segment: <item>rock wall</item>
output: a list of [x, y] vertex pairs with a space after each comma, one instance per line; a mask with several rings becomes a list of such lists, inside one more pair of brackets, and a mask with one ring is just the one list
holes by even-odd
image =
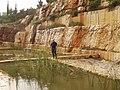
[[[119, 15], [120, 7], [118, 6], [113, 10], [112, 11], [108, 11], [108, 9], [104, 9], [100, 10], [85, 12], [80, 12], [78, 16], [76, 17], [71, 17], [68, 13], [65, 15], [55, 19], [54, 21], [44, 21], [43, 17], [46, 18], [50, 16], [48, 15], [52, 15], [53, 12], [56, 11], [60, 13], [65, 10], [66, 13], [68, 9], [68, 7], [73, 9], [73, 6], [77, 4], [75, 3], [80, 0], [68, 0], [72, 3], [68, 5], [62, 0], [58, 0], [57, 3], [48, 4], [47, 6], [42, 7], [38, 10], [37, 11], [34, 17], [30, 16], [27, 16], [21, 23], [25, 25], [26, 25], [25, 30], [21, 32], [18, 32], [15, 37], [15, 43], [24, 45], [22, 46], [33, 44], [33, 45], [49, 47], [50, 49], [50, 43], [52, 39], [56, 39], [54, 40], [58, 43], [58, 47], [59, 51], [71, 52], [79, 54], [86, 54], [90, 56], [98, 55], [101, 58], [107, 60], [119, 60], [120, 58], [120, 40], [119, 42], [120, 36], [120, 27], [119, 22], [120, 24], [120, 19]], [[49, 29], [44, 27], [48, 26], [46, 25], [50, 25], [53, 23], [63, 24], [67, 26], [65, 27], [60, 27]], [[82, 22], [84, 25], [85, 26], [80, 26], [68, 27], [69, 23], [72, 19], [72, 21]], [[34, 25], [34, 20], [43, 21]], [[60, 4], [63, 2], [64, 2], [64, 4]], [[84, 1], [87, 2], [88, 2], [88, 0]], [[83, 2], [83, 0], [80, 1]], [[61, 11], [61, 12], [58, 11], [62, 10]]]
[[43, 30], [38, 30], [34, 28], [37, 27], [33, 25], [31, 28], [30, 32], [18, 32], [16, 35], [15, 39], [15, 43], [29, 44], [45, 46], [46, 47], [50, 47], [50, 43], [52, 39], [56, 39], [54, 40], [58, 43], [58, 47], [62, 47], [62, 50], [63, 48], [65, 52], [73, 52], [79, 54], [88, 54], [89, 56], [99, 55], [101, 59], [102, 58], [108, 60], [119, 60], [120, 58], [120, 40], [119, 42], [120, 36], [120, 25], [118, 24], [116, 24], [116, 26], [107, 25], [102, 27], [103, 26], [93, 26], [89, 27], [85, 26], [65, 27], [60, 27], [51, 29]]
[[13, 42], [14, 42], [15, 36], [15, 35], [17, 32], [16, 28], [13, 26], [4, 25], [0, 25], [0, 41]]
[[120, 10], [120, 6], [118, 6], [114, 8], [114, 10], [109, 11], [109, 9], [108, 8], [100, 10], [98, 10], [87, 12], [83, 13], [85, 14], [81, 13], [77, 16], [80, 18], [80, 22], [84, 23], [83, 24], [88, 26], [93, 25], [102, 25], [102, 26], [107, 24], [111, 24], [110, 25], [116, 24], [120, 22], [120, 13], [119, 15]]

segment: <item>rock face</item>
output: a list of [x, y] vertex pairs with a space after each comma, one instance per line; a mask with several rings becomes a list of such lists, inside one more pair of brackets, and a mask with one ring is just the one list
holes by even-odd
[[[58, 43], [58, 47], [64, 48], [64, 51], [70, 52], [74, 52], [80, 54], [80, 53], [92, 55], [96, 55], [100, 56], [100, 58], [108, 60], [119, 60], [120, 58], [120, 40], [119, 42], [120, 36], [120, 27], [119, 23], [120, 21], [119, 14], [120, 8], [119, 6], [112, 11], [106, 11], [106, 9], [93, 11], [86, 12], [82, 12], [85, 10], [85, 6], [89, 4], [89, 0], [56, 0], [58, 1], [51, 4], [46, 5], [37, 10], [36, 15], [35, 13], [34, 17], [30, 16], [26, 16], [26, 18], [22, 20], [21, 24], [25, 25], [25, 30], [17, 33], [15, 36], [15, 43], [19, 44], [23, 44], [23, 46], [26, 44], [42, 45], [43, 46], [49, 47], [50, 45], [51, 40], [54, 39]], [[72, 21], [81, 22], [85, 25], [83, 26], [74, 26], [69, 27], [69, 23]], [[76, 6], [79, 12], [80, 12], [77, 17], [71, 17], [70, 12], [76, 8]], [[58, 26], [60, 27], [50, 29], [46, 27], [52, 25], [52, 23], [56, 24], [62, 24], [66, 26], [67, 27]], [[54, 14], [55, 14], [57, 13], [62, 16], [56, 17], [55, 20], [51, 21], [48, 19], [53, 15], [55, 18]], [[109, 2], [105, 2], [101, 4], [104, 6], [108, 6], [104, 3], [108, 3]], [[61, 15], [64, 14], [66, 15]]]
[[58, 47], [66, 48], [66, 51], [69, 52], [73, 52], [76, 47], [76, 51], [79, 51], [79, 53], [83, 53], [93, 55], [100, 55], [101, 58], [108, 60], [118, 60], [120, 58], [119, 55], [120, 49], [119, 41], [120, 35], [119, 24], [117, 27], [111, 28], [110, 24], [103, 27], [99, 26], [85, 27], [81, 26], [69, 27], [61, 27], [44, 30], [37, 30], [35, 25], [34, 25], [30, 28], [32, 29], [28, 32], [29, 31], [23, 32], [18, 32], [15, 37], [15, 43], [30, 44], [35, 44], [49, 47], [50, 45], [51, 40], [53, 40], [53, 39], [58, 43]]
[[25, 26], [29, 25], [29, 24], [33, 18], [33, 15], [28, 15], [21, 21], [21, 25], [22, 24]]
[[13, 26], [0, 25], [0, 40], [3, 41], [14, 42], [15, 36], [15, 35], [17, 32], [16, 28]]

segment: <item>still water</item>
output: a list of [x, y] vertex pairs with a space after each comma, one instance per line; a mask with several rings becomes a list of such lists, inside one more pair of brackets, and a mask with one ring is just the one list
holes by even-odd
[[[7, 63], [1, 63], [0, 66], [0, 90], [120, 90], [120, 80], [113, 80], [102, 77], [86, 72], [82, 70], [73, 68], [66, 65], [61, 64], [56, 61], [51, 61], [46, 59], [48, 58], [43, 59], [45, 60], [26, 61], [23, 61]], [[1, 51], [0, 53], [3, 54], [12, 54], [11, 57], [8, 55], [9, 57], [5, 56], [5, 60], [6, 58], [15, 59], [15, 56], [19, 56], [17, 55], [15, 55], [15, 52], [17, 54], [18, 52], [20, 58], [28, 55], [25, 54], [29, 52], [14, 51], [12, 49], [12, 51]], [[34, 55], [30, 57], [32, 57], [35, 55], [31, 54]], [[0, 60], [3, 60], [3, 56], [2, 59]], [[42, 54], [38, 55], [41, 56], [41, 55]], [[30, 55], [30, 52], [29, 53]]]

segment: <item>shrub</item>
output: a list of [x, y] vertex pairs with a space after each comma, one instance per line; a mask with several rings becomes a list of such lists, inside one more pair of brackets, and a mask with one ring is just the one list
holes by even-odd
[[101, 3], [100, 0], [90, 0], [89, 6], [89, 10], [96, 10]]
[[51, 3], [56, 1], [58, 0], [46, 0], [47, 3]]
[[118, 0], [109, 0], [110, 5], [109, 3], [110, 8], [111, 7], [114, 7], [118, 5], [119, 3], [120, 5], [120, 1]]
[[33, 20], [33, 24], [41, 24], [41, 23], [46, 21], [46, 18], [44, 18], [40, 20], [40, 19]]
[[42, 22], [39, 18], [38, 20], [34, 20], [33, 23], [34, 24], [40, 24]]
[[58, 14], [54, 12], [54, 13], [50, 15], [50, 20], [54, 21], [55, 19], [56, 18], [60, 16]]
[[61, 27], [65, 27], [65, 25], [61, 24], [53, 23], [55, 24], [53, 24], [49, 26], [46, 27], [50, 29], [51, 28]]
[[73, 21], [69, 23], [69, 26], [83, 26], [83, 24], [79, 22], [73, 22]]
[[79, 10], [75, 9], [71, 12], [71, 16], [74, 17], [78, 15], [78, 11]]

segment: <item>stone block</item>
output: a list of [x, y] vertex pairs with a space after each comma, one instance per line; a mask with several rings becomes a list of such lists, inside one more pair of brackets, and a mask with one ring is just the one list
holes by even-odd
[[69, 13], [68, 15], [65, 15], [55, 19], [55, 23], [62, 24], [68, 26], [71, 18], [70, 17]]

